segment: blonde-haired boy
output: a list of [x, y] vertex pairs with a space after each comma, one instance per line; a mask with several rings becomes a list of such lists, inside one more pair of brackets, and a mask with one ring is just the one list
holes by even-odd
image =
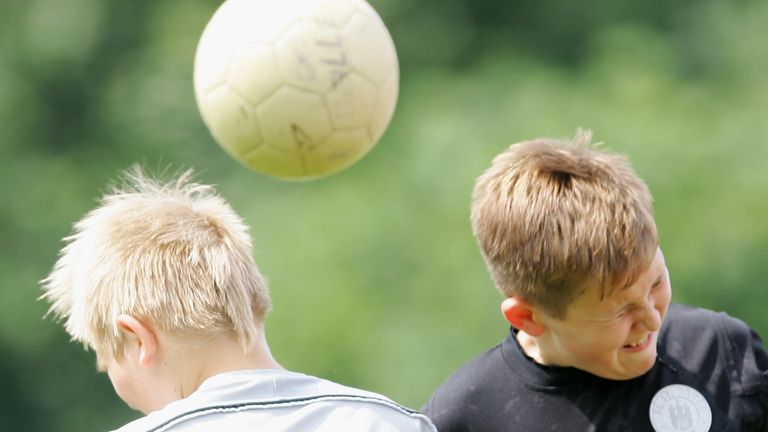
[[580, 130], [572, 142], [541, 138], [515, 144], [497, 156], [489, 169], [476, 180], [471, 215], [474, 234], [495, 284], [505, 297], [500, 308], [511, 327], [509, 338], [459, 369], [434, 393], [424, 410], [441, 432], [522, 430], [613, 431], [768, 431], [768, 355], [758, 335], [745, 324], [724, 314], [670, 303], [671, 289], [667, 268], [659, 246], [649, 190], [631, 168], [626, 158], [591, 146], [591, 132]]
[[249, 232], [244, 222], [211, 186], [195, 183], [190, 170], [169, 183], [150, 178], [138, 167], [128, 172], [122, 185], [104, 196], [99, 206], [77, 223], [50, 275], [43, 281], [44, 297], [52, 302], [51, 312], [65, 320], [65, 328], [72, 337], [95, 351], [99, 368], [107, 373], [118, 395], [131, 407], [147, 415], [123, 427], [119, 431], [243, 431], [248, 430], [295, 431], [435, 431], [427, 418], [380, 395], [348, 387], [314, 377], [284, 370], [270, 353], [265, 336], [264, 319], [271, 306], [267, 284], [253, 260]]

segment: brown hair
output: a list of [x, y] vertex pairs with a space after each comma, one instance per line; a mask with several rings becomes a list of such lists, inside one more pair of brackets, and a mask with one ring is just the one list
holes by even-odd
[[627, 287], [648, 267], [657, 249], [658, 239], [653, 215], [651, 195], [646, 185], [632, 169], [626, 157], [596, 149], [590, 144], [592, 132], [579, 129], [572, 142], [543, 138], [514, 144], [494, 159], [491, 166], [477, 179], [474, 190], [471, 216], [474, 235], [497, 287], [507, 297], [518, 295], [555, 317], [562, 318], [573, 299], [589, 286], [595, 284], [601, 288], [601, 297], [616, 287]]

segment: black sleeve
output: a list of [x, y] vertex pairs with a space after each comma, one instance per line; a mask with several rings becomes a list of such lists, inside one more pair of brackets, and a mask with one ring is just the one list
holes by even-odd
[[499, 346], [481, 354], [461, 367], [445, 380], [443, 384], [436, 390], [422, 410], [425, 415], [431, 419], [439, 432], [446, 432], [495, 431], [499, 430], [495, 422], [499, 404], [503, 404], [506, 400], [501, 395], [503, 390], [509, 390], [513, 388], [508, 383], [508, 375], [501, 359]]
[[457, 388], [456, 379], [455, 375], [447, 380], [435, 391], [425, 406], [421, 410], [423, 414], [430, 418], [439, 432], [462, 432], [466, 430], [465, 425], [461, 422], [464, 404], [458, 400], [464, 393], [463, 389]]
[[720, 314], [722, 319], [718, 320], [727, 345], [726, 356], [727, 368], [730, 378], [732, 399], [730, 405], [732, 418], [739, 419], [742, 431], [768, 432], [768, 353], [759, 335], [744, 322], [730, 317], [725, 314]]

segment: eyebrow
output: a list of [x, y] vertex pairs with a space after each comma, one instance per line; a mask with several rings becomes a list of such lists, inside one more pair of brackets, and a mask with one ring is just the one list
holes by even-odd
[[[611, 311], [611, 316], [617, 316], [623, 313], [635, 303], [635, 301], [628, 301], [622, 303]], [[652, 282], [651, 287], [652, 288], [660, 284], [663, 280], [665, 276], [665, 272], [661, 271], [657, 278]]]
[[[658, 277], [654, 279], [650, 286], [652, 288], [653, 288], [657, 286], [663, 282], [665, 276], [665, 272], [662, 271], [658, 276]], [[635, 302], [634, 301], [628, 302], [630, 303], [625, 304], [624, 308], [628, 307], [626, 305], [630, 305]]]

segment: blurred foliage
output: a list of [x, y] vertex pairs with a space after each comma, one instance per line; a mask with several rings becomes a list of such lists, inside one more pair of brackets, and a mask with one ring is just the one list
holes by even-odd
[[578, 126], [589, 127], [606, 147], [627, 154], [654, 191], [659, 228], [674, 287], [674, 300], [726, 311], [768, 335], [764, 286], [768, 276], [768, 121], [768, 36], [768, 3], [755, 0], [608, 1], [372, 0], [391, 30], [399, 52], [402, 72], [400, 101], [390, 129], [372, 153], [350, 169], [326, 179], [304, 183], [280, 182], [248, 171], [230, 159], [213, 142], [197, 114], [190, 78], [196, 41], [218, 2], [210, 0], [106, 2], [95, 0], [0, 2], [0, 190], [0, 336], [1, 430], [105, 430], [137, 416], [115, 396], [106, 377], [96, 373], [92, 354], [69, 342], [57, 323], [43, 317], [47, 306], [38, 300], [38, 281], [48, 273], [73, 222], [89, 210], [110, 179], [136, 161], [155, 168], [196, 166], [202, 181], [215, 184], [252, 226], [257, 261], [271, 282], [275, 306], [267, 325], [272, 351], [285, 366], [379, 392], [418, 408], [450, 371], [504, 337], [507, 329], [498, 311], [499, 300], [472, 239], [467, 217], [473, 179], [511, 142], [539, 136], [570, 137]]

